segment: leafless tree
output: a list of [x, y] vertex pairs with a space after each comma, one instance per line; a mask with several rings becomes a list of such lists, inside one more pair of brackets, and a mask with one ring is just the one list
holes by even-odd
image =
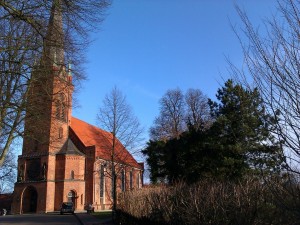
[[109, 1], [103, 0], [78, 0], [28, 1], [23, 0], [19, 1], [5, 0], [0, 0], [0, 85], [0, 146], [2, 150], [0, 156], [0, 165], [3, 165], [12, 143], [15, 138], [23, 135], [23, 124], [25, 113], [25, 109], [31, 108], [27, 103], [27, 98], [28, 90], [33, 81], [32, 72], [36, 65], [40, 64], [42, 56], [45, 55], [45, 45], [51, 44], [51, 40], [47, 40], [48, 27], [48, 23], [51, 13], [51, 9], [55, 6], [59, 7], [63, 22], [63, 34], [61, 34], [65, 55], [65, 64], [73, 63], [74, 66], [72, 70], [73, 80], [76, 84], [85, 77], [83, 72], [82, 65], [84, 62], [84, 50], [90, 41], [87, 34], [96, 29], [104, 17], [104, 9], [109, 5]]
[[100, 127], [105, 130], [111, 132], [111, 136], [105, 138], [109, 138], [108, 146], [102, 146], [110, 151], [111, 156], [110, 161], [112, 184], [113, 204], [113, 211], [117, 210], [116, 209], [116, 191], [117, 187], [116, 182], [118, 174], [120, 173], [124, 162], [128, 161], [130, 156], [126, 150], [131, 150], [131, 154], [132, 152], [138, 146], [141, 140], [141, 136], [143, 129], [140, 124], [136, 116], [134, 116], [133, 112], [130, 106], [126, 101], [126, 97], [122, 93], [117, 87], [114, 87], [109, 94], [106, 95], [100, 108], [97, 117]]
[[13, 189], [14, 185], [15, 180], [16, 182], [17, 171], [17, 167], [16, 163], [15, 156], [13, 153], [13, 151], [10, 151], [4, 161], [4, 163], [1, 167], [0, 165], [0, 194], [7, 193], [11, 193]]
[[267, 110], [269, 114], [274, 115], [277, 123], [275, 127], [272, 131], [280, 142], [286, 151], [288, 169], [293, 172], [299, 173], [298, 165], [300, 161], [300, 104], [299, 100], [300, 92], [300, 44], [299, 40], [300, 34], [300, 1], [286, 0], [282, 1], [278, 1], [277, 11], [275, 15], [264, 23], [265, 32], [261, 33], [253, 26], [246, 13], [237, 7], [237, 10], [245, 28], [240, 33], [236, 28], [235, 31], [241, 43], [244, 54], [246, 68], [241, 71], [230, 62], [231, 71], [243, 84], [256, 86], [259, 90]]
[[168, 90], [165, 94], [160, 100], [160, 114], [157, 118], [156, 116], [153, 127], [150, 128], [150, 135], [152, 140], [166, 140], [170, 138], [177, 138], [185, 129], [185, 124], [184, 120], [185, 116], [185, 107], [184, 96], [181, 90], [178, 88], [172, 90]]
[[[8, 153], [11, 144], [15, 138], [22, 134], [22, 127], [24, 116], [24, 112], [26, 101], [27, 89], [27, 85], [30, 78], [30, 66], [34, 57], [32, 49], [36, 47], [33, 43], [28, 44], [27, 42], [30, 38], [34, 39], [34, 36], [31, 37], [30, 29], [26, 24], [22, 23], [18, 24], [18, 25], [11, 21], [2, 21], [1, 20], [0, 28], [0, 32], [3, 36], [0, 39], [0, 68], [1, 72], [0, 81], [0, 146], [2, 150], [0, 156], [0, 166], [4, 164], [5, 157]], [[22, 36], [24, 38], [18, 38], [18, 36]]]
[[185, 101], [187, 106], [186, 113], [186, 120], [188, 124], [194, 127], [194, 129], [198, 130], [202, 130], [206, 129], [210, 126], [211, 122], [210, 109], [209, 110], [208, 100], [207, 96], [204, 95], [201, 90], [197, 89], [188, 89], [188, 90], [185, 95]]
[[[300, 92], [300, 44], [299, 40], [300, 34], [300, 0], [284, 0], [282, 1], [277, 1], [277, 10], [273, 17], [265, 20], [263, 32], [254, 26], [248, 17], [246, 12], [237, 7], [237, 11], [243, 23], [243, 30], [239, 31], [236, 26], [234, 29], [242, 47], [244, 55], [244, 68], [240, 69], [235, 65], [229, 61], [230, 69], [235, 78], [244, 85], [249, 87], [253, 86], [257, 87], [261, 95], [268, 113], [274, 115], [275, 127], [271, 130], [285, 151], [286, 161], [286, 165], [281, 174], [279, 185], [271, 179], [266, 178], [269, 189], [275, 194], [277, 203], [287, 212], [291, 212], [299, 218], [299, 214], [297, 208], [297, 204], [299, 197], [299, 178], [300, 172], [299, 168], [300, 156], [300, 104], [299, 100]], [[279, 193], [285, 193], [281, 196]]]
[[208, 100], [206, 96], [198, 89], [189, 89], [184, 96], [183, 92], [178, 88], [176, 89], [168, 90], [165, 94], [160, 100], [160, 112], [159, 116], [155, 118], [154, 125], [150, 129], [150, 136], [152, 140], [163, 140], [165, 141], [171, 138], [178, 138], [182, 132], [186, 131], [189, 126], [193, 126], [196, 130], [209, 128], [211, 120], [209, 109]]

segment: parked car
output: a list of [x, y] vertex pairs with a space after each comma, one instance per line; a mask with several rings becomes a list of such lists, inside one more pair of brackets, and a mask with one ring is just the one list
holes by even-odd
[[61, 206], [60, 213], [61, 215], [65, 213], [70, 213], [74, 214], [75, 209], [74, 206], [73, 202], [63, 202]]

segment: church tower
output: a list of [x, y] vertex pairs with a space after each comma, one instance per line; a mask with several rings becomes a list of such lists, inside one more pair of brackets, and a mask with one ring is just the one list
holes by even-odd
[[[40, 63], [33, 70], [29, 89], [26, 113], [22, 154], [18, 158], [18, 179], [15, 185], [12, 209], [13, 213], [44, 212], [59, 210], [60, 205], [67, 197], [71, 185], [67, 182], [71, 180], [74, 184], [74, 175], [71, 170], [66, 168], [71, 164], [78, 163], [80, 169], [84, 172], [84, 156], [80, 153], [69, 139], [69, 127], [71, 120], [72, 98], [73, 87], [70, 67], [66, 68], [64, 56], [64, 41], [61, 0], [54, 0], [51, 11], [47, 32], [44, 43], [44, 47]], [[84, 174], [77, 181], [82, 182], [84, 179]], [[75, 199], [75, 193], [71, 193], [69, 197]], [[78, 189], [85, 189], [83, 185]]]
[[[73, 202], [76, 211], [83, 211], [86, 204], [92, 204], [96, 211], [112, 208], [112, 181], [110, 176], [111, 160], [110, 141], [112, 136], [110, 132], [105, 131], [85, 122], [73, 117], [71, 112], [73, 87], [70, 67], [66, 65], [63, 26], [62, 0], [53, 0], [48, 26], [40, 61], [33, 69], [28, 89], [22, 153], [18, 158], [18, 177], [14, 188], [12, 208], [12, 214], [33, 213], [42, 213], [59, 211], [63, 202]], [[115, 149], [115, 162], [120, 173], [117, 182], [117, 192], [141, 188], [142, 184], [143, 164], [139, 164], [121, 143]]]
[[33, 153], [35, 152], [39, 154], [44, 153], [48, 153], [52, 154], [57, 152], [61, 148], [61, 144], [66, 141], [69, 123], [70, 123], [71, 113], [72, 94], [73, 90], [71, 73], [69, 69], [66, 69], [64, 58], [64, 38], [62, 24], [62, 15], [60, 3], [60, 0], [54, 0], [48, 26], [48, 31], [46, 35], [42, 57], [39, 65], [34, 68], [29, 89], [28, 104], [26, 112], [25, 131], [23, 154]]

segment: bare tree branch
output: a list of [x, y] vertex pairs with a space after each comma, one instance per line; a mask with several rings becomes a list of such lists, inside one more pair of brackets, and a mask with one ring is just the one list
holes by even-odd
[[116, 188], [117, 190], [116, 182], [117, 176], [121, 172], [123, 167], [126, 166], [127, 161], [130, 161], [132, 156], [127, 152], [127, 148], [133, 150], [140, 143], [143, 130], [138, 120], [134, 115], [131, 108], [126, 101], [126, 97], [122, 93], [121, 91], [114, 87], [109, 94], [106, 95], [100, 108], [97, 117], [100, 127], [105, 130], [109, 131], [112, 134], [106, 137], [107, 141], [108, 139], [107, 146], [102, 146], [109, 151], [111, 155], [110, 164], [112, 182], [113, 194], [113, 210], [116, 211]]
[[[6, 156], [15, 138], [23, 135], [23, 131], [25, 111], [29, 112], [31, 107], [27, 100], [28, 90], [40, 77], [32, 76], [33, 73], [42, 62], [42, 57], [47, 56], [50, 60], [49, 53], [45, 53], [46, 47], [58, 41], [49, 40], [48, 21], [51, 21], [51, 8], [54, 6], [59, 6], [62, 20], [62, 27], [52, 27], [61, 33], [61, 43], [63, 47], [64, 61], [62, 67], [68, 68], [67, 63], [74, 65], [72, 69], [73, 83], [78, 87], [79, 82], [85, 78], [82, 66], [85, 61], [84, 56], [85, 48], [90, 42], [89, 33], [99, 28], [99, 23], [104, 19], [104, 10], [109, 6], [110, 2], [106, 0], [64, 0], [42, 1], [35, 0], [31, 1], [19, 0], [21, 1], [4, 0], [0, 0], [0, 147], [2, 150], [0, 156], [0, 166], [3, 165]], [[40, 73], [45, 75], [49, 71], [40, 71]]]
[[230, 63], [231, 72], [240, 82], [249, 86], [253, 85], [257, 87], [262, 97], [268, 113], [275, 116], [276, 126], [272, 131], [287, 153], [287, 162], [289, 171], [298, 173], [296, 168], [300, 157], [300, 119], [300, 105], [299, 101], [300, 95], [300, 44], [299, 40], [300, 34], [300, 1], [286, 0], [282, 1], [278, 1], [278, 7], [277, 16], [270, 19], [265, 22], [266, 33], [263, 35], [254, 28], [246, 13], [238, 7], [235, 7], [244, 25], [244, 29], [241, 34], [235, 28], [235, 31], [241, 44], [244, 54], [246, 68], [242, 71], [238, 70], [235, 66]]

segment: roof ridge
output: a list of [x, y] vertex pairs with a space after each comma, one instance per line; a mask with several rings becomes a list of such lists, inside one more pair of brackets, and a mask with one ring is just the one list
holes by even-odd
[[[105, 130], [100, 128], [95, 125], [88, 123], [82, 120], [77, 118], [77, 117], [72, 116], [72, 118], [73, 118], [80, 121], [81, 122], [86, 124], [96, 129], [100, 130], [109, 134], [111, 134], [111, 133]], [[72, 127], [72, 122], [71, 125]]]

